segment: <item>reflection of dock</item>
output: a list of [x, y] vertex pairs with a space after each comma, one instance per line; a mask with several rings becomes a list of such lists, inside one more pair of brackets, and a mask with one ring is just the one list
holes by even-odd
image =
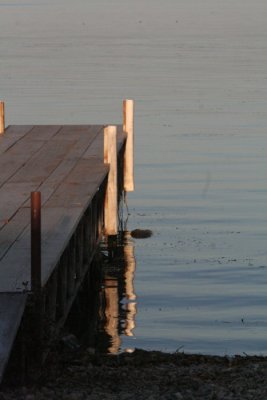
[[[115, 207], [118, 196], [124, 189], [131, 190], [131, 179], [122, 172], [130, 168], [125, 153], [130, 152], [128, 140], [130, 136], [126, 129], [133, 116], [127, 117], [127, 104], [133, 105], [131, 100], [125, 104], [125, 115], [124, 126], [85, 125], [71, 126], [10, 126], [5, 129], [2, 102], [0, 109], [0, 240], [0, 299], [3, 303], [0, 307], [0, 381], [11, 351], [28, 300], [32, 299], [35, 305], [34, 314], [36, 318], [31, 333], [33, 337], [38, 330], [35, 322], [42, 316], [37, 345], [39, 350], [43, 331], [52, 336], [63, 323], [91, 262], [104, 229], [107, 234], [116, 234], [117, 214]], [[31, 193], [41, 195], [41, 202], [37, 205], [30, 202]], [[110, 186], [110, 182], [119, 182], [116, 186]]]
[[136, 303], [136, 295], [134, 289], [134, 276], [136, 267], [136, 263], [134, 253], [134, 246], [127, 231], [122, 233], [122, 237], [119, 242], [108, 247], [109, 257], [108, 263], [104, 272], [104, 289], [103, 293], [104, 297], [104, 309], [102, 312], [104, 319], [102, 323], [102, 330], [106, 337], [107, 348], [102, 348], [102, 350], [115, 354], [120, 351], [121, 343], [120, 335], [133, 336], [133, 331], [135, 327]]

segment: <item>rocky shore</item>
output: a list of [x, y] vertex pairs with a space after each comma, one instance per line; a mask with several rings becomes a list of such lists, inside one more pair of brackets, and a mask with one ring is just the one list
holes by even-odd
[[215, 356], [193, 355], [181, 353], [169, 354], [139, 350], [132, 353], [125, 353], [115, 356], [107, 356], [95, 354], [91, 348], [83, 351], [64, 351], [59, 355], [57, 351], [51, 354], [41, 374], [29, 384], [17, 387], [5, 385], [0, 392], [0, 400], [42, 400], [46, 399], [83, 400], [87, 399], [96, 400], [131, 400], [138, 399], [155, 400], [159, 399], [168, 400], [191, 400], [195, 399], [216, 400], [234, 399], [247, 400], [267, 400], [267, 358], [263, 357], [250, 356], [221, 357]]

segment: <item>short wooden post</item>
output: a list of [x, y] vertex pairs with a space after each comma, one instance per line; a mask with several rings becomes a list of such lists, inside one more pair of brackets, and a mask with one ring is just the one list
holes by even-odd
[[117, 126], [107, 126], [104, 130], [104, 163], [109, 165], [110, 168], [108, 178], [108, 182], [106, 191], [105, 202], [104, 222], [105, 234], [108, 235], [116, 235], [118, 231], [118, 200], [117, 177]]
[[127, 134], [126, 146], [125, 150], [124, 159], [124, 190], [128, 192], [130, 191], [134, 191], [134, 100], [123, 100], [123, 129]]
[[40, 295], [41, 289], [41, 192], [31, 192], [31, 289], [35, 297]]
[[3, 134], [5, 130], [5, 109], [4, 102], [2, 101], [0, 101], [0, 134]]
[[43, 343], [43, 323], [44, 307], [41, 288], [41, 193], [36, 191], [37, 192], [31, 192], [31, 289], [33, 296], [32, 322], [34, 329], [31, 333], [31, 341], [30, 350], [33, 363], [36, 367], [40, 365], [42, 361]]

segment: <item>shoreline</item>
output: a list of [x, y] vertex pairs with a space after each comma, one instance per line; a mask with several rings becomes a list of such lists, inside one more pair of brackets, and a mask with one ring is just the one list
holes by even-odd
[[181, 400], [204, 399], [216, 400], [223, 399], [258, 400], [267, 398], [267, 357], [261, 356], [212, 356], [197, 354], [186, 354], [178, 352], [170, 354], [157, 351], [146, 351], [137, 349], [132, 353], [122, 353], [118, 355], [106, 355], [94, 354], [92, 349], [74, 350], [56, 348], [50, 355], [39, 377], [32, 375], [32, 382], [24, 386], [17, 387], [5, 385], [0, 392], [0, 400], [25, 399], [29, 400], [56, 399], [76, 400], [89, 399], [95, 400], [106, 399], [119, 399], [123, 400], [144, 399], [154, 400], [159, 399], [169, 400], [173, 399]]

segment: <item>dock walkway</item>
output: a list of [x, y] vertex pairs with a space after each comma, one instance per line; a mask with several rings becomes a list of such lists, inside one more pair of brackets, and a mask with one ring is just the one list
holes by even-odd
[[[45, 303], [46, 308], [54, 319], [62, 317], [70, 306], [65, 298], [73, 298], [77, 281], [81, 281], [83, 274], [83, 265], [87, 257], [87, 264], [92, 257], [103, 216], [104, 195], [109, 166], [103, 163], [104, 125], [74, 125], [20, 126], [10, 125], [0, 137], [0, 302], [0, 380], [21, 320], [26, 302], [25, 293], [31, 290], [31, 211], [30, 196], [32, 191], [40, 191], [42, 200], [41, 251], [42, 268], [41, 279], [42, 288], [50, 287]], [[118, 154], [122, 153], [127, 138], [122, 126], [117, 126], [117, 142]], [[101, 199], [95, 197], [100, 195]]]

